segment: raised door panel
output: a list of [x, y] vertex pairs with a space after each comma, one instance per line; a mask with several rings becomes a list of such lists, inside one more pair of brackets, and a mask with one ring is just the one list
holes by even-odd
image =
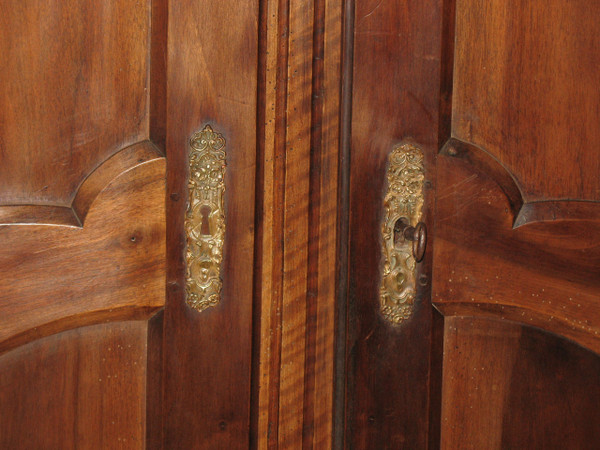
[[165, 162], [161, 148], [160, 128], [152, 124], [164, 120], [160, 91], [150, 80], [164, 79], [161, 65], [151, 61], [150, 53], [165, 46], [164, 2], [113, 0], [105, 2], [73, 1], [7, 2], [0, 20], [0, 48], [5, 62], [0, 78], [0, 239], [3, 244], [0, 254], [0, 378], [3, 420], [0, 429], [0, 446], [8, 448], [142, 448], [159, 438], [155, 419], [161, 399], [153, 393], [160, 390], [161, 315], [153, 317], [165, 304]]
[[[598, 184], [600, 153], [594, 148], [598, 137], [599, 80], [597, 2], [440, 0], [431, 2], [349, 2], [352, 8], [352, 102], [349, 195], [348, 310], [346, 344], [346, 445], [350, 448], [546, 448], [553, 446], [593, 447], [600, 433], [592, 403], [598, 401], [597, 390], [580, 387], [597, 383], [600, 345], [600, 200]], [[390, 155], [399, 145], [418, 146], [424, 153], [423, 219], [431, 231], [424, 260], [416, 266], [417, 293], [409, 316], [392, 325], [381, 311], [381, 279], [386, 267], [381, 234]], [[569, 410], [563, 428], [559, 430], [560, 409]]]
[[[600, 435], [593, 404], [598, 402], [597, 382], [600, 345], [600, 197], [598, 187], [600, 156], [593, 143], [598, 139], [599, 75], [597, 2], [495, 1], [460, 0], [448, 3], [444, 26], [449, 43], [442, 55], [442, 116], [441, 151], [438, 159], [435, 228], [433, 303], [445, 315], [441, 442], [443, 448], [566, 448], [592, 448]], [[515, 419], [528, 417], [530, 426]]]
[[0, 51], [5, 62], [0, 78], [0, 101], [3, 106], [3, 119], [0, 123], [3, 157], [0, 171], [2, 204], [48, 204], [58, 206], [69, 206], [81, 182], [107, 158], [121, 149], [148, 138], [148, 96], [150, 32], [150, 2], [119, 0], [92, 2], [85, 0], [53, 1], [4, 2], [0, 31]]

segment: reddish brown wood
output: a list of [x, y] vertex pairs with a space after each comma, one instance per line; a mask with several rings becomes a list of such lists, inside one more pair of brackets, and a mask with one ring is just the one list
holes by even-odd
[[[598, 84], [598, 22], [589, 15], [590, 2], [577, 1], [567, 6], [559, 1], [507, 2], [470, 0], [447, 4], [448, 14], [446, 35], [456, 38], [444, 48], [442, 120], [446, 123], [445, 144], [438, 159], [433, 294], [433, 301], [445, 317], [441, 447], [446, 448], [593, 448], [597, 443], [598, 356], [567, 341], [571, 340], [599, 354], [600, 350], [600, 264], [598, 175], [600, 160], [592, 142], [598, 139], [597, 113], [600, 98], [594, 86]], [[555, 334], [535, 331], [529, 325]]]
[[[600, 353], [599, 156], [594, 146], [598, 139], [598, 22], [591, 13], [599, 1], [412, 0], [403, 2], [336, 0], [85, 1], [10, 2], [0, 20], [0, 51], [7, 61], [0, 75], [0, 239], [8, 249], [0, 253], [0, 447], [78, 448], [412, 448], [512, 448], [593, 447], [598, 440], [598, 357], [565, 339]], [[426, 153], [425, 221], [430, 237], [419, 271], [421, 287], [414, 316], [399, 328], [385, 323], [379, 313], [380, 227], [386, 156], [402, 140], [418, 144]], [[183, 218], [186, 207], [188, 138], [207, 124], [226, 137], [228, 157], [226, 204], [227, 227], [221, 304], [198, 315], [184, 304]], [[104, 389], [97, 376], [110, 368], [112, 385]], [[165, 215], [165, 149], [169, 165]], [[115, 345], [132, 349], [106, 356]], [[436, 306], [444, 318], [430, 308], [430, 289]], [[165, 268], [165, 225], [169, 264]]]
[[332, 444], [334, 337], [335, 331], [335, 290], [337, 167], [339, 124], [341, 3], [337, 1], [293, 2], [273, 2], [264, 4], [264, 23], [261, 35], [264, 68], [261, 72], [261, 118], [259, 130], [260, 156], [259, 220], [260, 240], [257, 250], [257, 293], [260, 334], [258, 361], [256, 437], [254, 446], [271, 448], [329, 448]]
[[[146, 317], [164, 304], [164, 282], [165, 259], [164, 236], [164, 160], [155, 153], [137, 155], [130, 161], [117, 155], [98, 171], [97, 177], [93, 175], [80, 193], [86, 198], [89, 193], [93, 199], [100, 185], [107, 179], [114, 178], [95, 199], [87, 215], [83, 228], [39, 225], [9, 225], [0, 227], [0, 239], [8, 245], [0, 255], [0, 315], [2, 319], [0, 330], [0, 349], [4, 350], [32, 339], [73, 327], [119, 318]], [[117, 163], [126, 161], [134, 165], [122, 172], [123, 166]], [[90, 204], [82, 197], [81, 206]]]
[[[167, 179], [167, 237], [168, 241], [167, 302], [165, 311], [164, 434], [164, 448], [248, 448], [249, 433], [253, 258], [254, 236], [254, 189], [256, 149], [257, 24], [258, 2], [216, 1], [185, 1], [169, 2], [167, 81], [167, 155], [170, 164]], [[222, 299], [220, 304], [201, 313], [191, 310], [184, 302], [184, 232], [183, 221], [187, 195], [188, 142], [193, 133], [202, 129], [208, 123], [226, 139], [227, 162], [225, 203], [227, 228], [224, 250]]]
[[260, 448], [330, 448], [332, 444], [334, 335], [335, 331], [335, 290], [337, 167], [339, 124], [341, 3], [337, 1], [301, 1], [283, 2], [271, 1], [264, 5], [263, 15], [265, 22], [261, 33], [263, 61], [260, 96], [264, 109], [260, 114], [259, 141], [260, 145], [259, 236], [256, 259], [258, 269], [256, 287], [260, 332], [258, 360], [256, 437], [253, 444]]
[[2, 109], [0, 128], [2, 162], [0, 166], [0, 205], [43, 204], [69, 206], [79, 184], [99, 165], [118, 150], [148, 137], [148, 63], [150, 2], [133, 2], [122, 0], [112, 0], [99, 3], [80, 0], [36, 0], [26, 3], [12, 0], [3, 4], [3, 13], [0, 19], [0, 53], [5, 63], [0, 75], [0, 102]]
[[600, 7], [598, 0], [577, 0], [567, 5], [559, 0], [521, 0], [509, 3], [502, 0], [469, 0], [458, 3], [456, 14], [456, 38], [452, 124], [453, 136], [483, 147], [509, 169], [521, 188], [526, 201], [573, 199], [600, 201], [600, 155], [595, 146], [600, 139], [600, 128], [596, 119], [599, 113], [600, 93], [597, 87], [600, 83], [600, 43], [597, 37], [600, 26], [596, 15], [590, 13]]
[[163, 332], [164, 310], [161, 310], [150, 319], [147, 324], [147, 350], [146, 357], [147, 361], [146, 370], [145, 407], [146, 411], [145, 448], [149, 450], [159, 450], [163, 449], [163, 423], [164, 419], [163, 408]]
[[[0, 448], [160, 448], [162, 427], [161, 351], [162, 329], [160, 314], [147, 321], [165, 302], [165, 159], [150, 137], [162, 144], [158, 122], [164, 122], [164, 74], [166, 26], [165, 2], [135, 2], [116, 0], [98, 3], [73, 0], [42, 2], [7, 2], [0, 20], [0, 51], [6, 60], [0, 77], [0, 239], [4, 245], [0, 257], [0, 416]], [[163, 64], [156, 58], [163, 52]]]
[[446, 270], [436, 270], [434, 281], [434, 300], [442, 313], [450, 315], [492, 315], [539, 327], [570, 338], [595, 351], [600, 351], [600, 305], [598, 298], [600, 279], [597, 272], [600, 265], [598, 221], [560, 221], [533, 223], [514, 229], [510, 203], [501, 188], [491, 177], [477, 170], [459, 155], [455, 157], [442, 156], [438, 161], [439, 166], [435, 262]]
[[27, 344], [0, 356], [0, 414], [2, 418], [0, 429], [0, 448], [57, 448], [64, 449], [87, 448], [110, 448], [121, 449], [144, 448], [145, 435], [146, 343], [147, 322], [137, 321], [96, 325], [63, 332]]
[[553, 449], [576, 448], [593, 448], [600, 437], [600, 413], [597, 407], [600, 391], [597, 381], [600, 374], [600, 358], [573, 344], [535, 329], [506, 321], [455, 317], [446, 319], [445, 334], [442, 436], [442, 449], [546, 448]]
[[[435, 156], [437, 152], [441, 21], [441, 6], [439, 1], [389, 2], [368, 1], [356, 3], [355, 22], [350, 202], [349, 305], [348, 358], [346, 445], [351, 448], [425, 448], [428, 442], [430, 353], [432, 326], [432, 312], [429, 300], [429, 284], [426, 280], [420, 288], [413, 316], [401, 326], [391, 326], [380, 314], [379, 296], [381, 251], [380, 238], [383, 202], [386, 158], [397, 143], [407, 140], [417, 143], [425, 152], [428, 187], [434, 180]], [[431, 249], [434, 243], [427, 245], [427, 254], [417, 271], [428, 279], [431, 269]], [[426, 191], [425, 223], [432, 219], [431, 208], [433, 197]]]
[[151, 0], [151, 25], [150, 52], [149, 56], [150, 60], [149, 87], [149, 138], [164, 154], [166, 151], [167, 101], [167, 62], [168, 58], [167, 49], [168, 11], [168, 0]]

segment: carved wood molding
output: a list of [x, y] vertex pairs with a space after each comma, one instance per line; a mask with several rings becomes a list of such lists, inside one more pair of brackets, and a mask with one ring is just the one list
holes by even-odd
[[126, 173], [148, 163], [164, 159], [163, 153], [150, 141], [146, 140], [124, 148], [106, 160], [89, 175], [80, 185], [70, 206], [40, 205], [6, 205], [0, 206], [0, 225], [49, 225], [82, 228], [86, 217], [92, 205], [98, 196], [112, 181]]
[[0, 314], [5, 320], [0, 332], [0, 352], [39, 338], [69, 329], [107, 321], [144, 319], [163, 306], [165, 301], [165, 159], [154, 151], [154, 147], [142, 145], [128, 148], [101, 167], [84, 184], [80, 190], [82, 202], [78, 205], [85, 214], [85, 227], [65, 226], [47, 226], [47, 224], [29, 223], [25, 226], [0, 226], [0, 241], [10, 243], [10, 251], [0, 253], [0, 266], [7, 269], [0, 278]]
[[452, 137], [445, 144], [440, 151], [442, 155], [459, 159], [471, 166], [473, 170], [490, 177], [496, 182], [508, 200], [513, 217], [513, 229], [529, 224], [540, 222], [552, 222], [562, 220], [600, 220], [600, 202], [585, 200], [552, 200], [527, 202], [524, 198], [520, 186], [508, 169], [490, 153], [481, 147]]

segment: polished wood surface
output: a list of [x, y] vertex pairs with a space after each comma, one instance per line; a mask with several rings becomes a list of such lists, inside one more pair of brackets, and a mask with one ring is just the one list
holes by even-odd
[[3, 69], [0, 73], [0, 102], [2, 109], [0, 128], [2, 159], [0, 166], [0, 205], [43, 204], [69, 206], [79, 184], [99, 165], [118, 150], [146, 138], [148, 134], [148, 94], [149, 2], [134, 2], [127, 0], [111, 0], [99, 3], [80, 0], [37, 0], [25, 2], [11, 0], [3, 3], [0, 24], [0, 52], [3, 56]]
[[92, 449], [105, 448], [124, 449], [143, 448], [145, 440], [146, 348], [146, 321], [101, 324], [74, 329], [40, 339], [0, 355], [0, 414], [2, 418], [0, 429], [0, 447], [7, 449]]
[[595, 448], [600, 431], [595, 405], [600, 399], [597, 387], [600, 346], [600, 262], [598, 177], [600, 160], [593, 143], [600, 129], [596, 119], [598, 107], [598, 23], [594, 2], [515, 2], [458, 0], [446, 2], [445, 34], [449, 39], [442, 53], [441, 151], [438, 157], [432, 302], [444, 316], [441, 448]]
[[263, 110], [259, 111], [259, 161], [257, 269], [256, 288], [257, 304], [258, 364], [255, 381], [256, 405], [256, 434], [252, 444], [258, 448], [332, 448], [335, 309], [336, 210], [338, 162], [341, 29], [341, 3], [334, 1], [296, 1], [286, 2], [268, 1], [263, 4], [261, 38], [261, 72], [259, 96]]
[[[149, 153], [136, 155], [135, 166], [120, 174], [121, 167], [116, 165], [117, 175], [95, 199], [86, 216], [83, 228], [32, 224], [26, 225], [7, 225], [0, 227], [0, 239], [9, 245], [0, 256], [0, 266], [4, 275], [0, 278], [0, 313], [2, 320], [0, 331], [0, 351], [35, 338], [89, 323], [132, 317], [146, 317], [164, 305], [165, 261], [164, 215], [164, 159], [153, 150]], [[110, 178], [112, 171], [99, 169], [98, 181], [104, 181], [103, 172]], [[76, 207], [85, 210], [86, 201], [83, 197]], [[87, 192], [95, 192], [93, 175]]]
[[507, 196], [490, 175], [476, 169], [459, 154], [453, 157], [445, 155], [439, 157], [438, 197], [435, 259], [449, 269], [436, 272], [434, 280], [435, 291], [433, 299], [440, 310], [446, 315], [482, 315], [503, 318], [542, 328], [567, 337], [595, 351], [600, 353], [600, 306], [598, 302], [600, 255], [597, 250], [599, 245], [598, 223], [593, 221], [556, 221], [533, 223], [513, 229], [514, 219]]
[[490, 449], [511, 448], [534, 449], [595, 448], [600, 438], [598, 399], [600, 395], [600, 387], [596, 381], [600, 378], [600, 357], [568, 341], [533, 328], [505, 321], [462, 317], [446, 318], [445, 334], [444, 370], [449, 375], [444, 378], [442, 420], [442, 449]]
[[441, 5], [439, 1], [399, 2], [356, 1], [354, 25], [354, 40], [350, 172], [350, 208], [349, 273], [346, 400], [347, 404], [345, 447], [350, 448], [427, 448], [430, 437], [430, 413], [434, 415], [435, 405], [429, 406], [429, 395], [431, 360], [432, 309], [429, 301], [432, 241], [427, 246], [427, 253], [423, 262], [417, 266], [417, 279], [421, 279], [412, 317], [398, 326], [391, 325], [380, 315], [381, 229], [387, 155], [402, 141], [417, 143], [425, 153], [425, 204], [422, 219], [429, 223], [433, 220], [431, 212], [438, 130], [439, 70]]
[[569, 200], [600, 201], [600, 154], [594, 145], [600, 138], [600, 129], [597, 119], [600, 102], [600, 75], [599, 66], [600, 42], [597, 38], [599, 28], [597, 11], [600, 5], [597, 0], [575, 0], [567, 5], [559, 0], [521, 0], [509, 3], [502, 0], [465, 0], [457, 2], [456, 21], [452, 126], [453, 136], [482, 147], [492, 154], [515, 178], [526, 201]]
[[166, 164], [160, 140], [152, 142], [161, 132], [151, 130], [150, 116], [160, 117], [164, 102], [158, 93], [151, 99], [162, 70], [160, 63], [150, 63], [150, 44], [155, 43], [157, 55], [164, 40], [157, 14], [161, 2], [114, 0], [98, 3], [75, 0], [36, 2], [4, 2], [0, 22], [0, 49], [4, 62], [0, 78], [0, 227], [0, 381], [0, 448], [160, 448], [162, 427], [161, 376], [162, 315], [154, 315], [164, 306], [166, 277], [165, 214], [165, 182]]
[[[256, 1], [243, 2], [215, 0], [201, 2], [184, 0], [169, 3], [168, 15], [166, 137], [167, 158], [169, 162], [167, 177], [167, 298], [164, 321], [164, 448], [248, 448], [249, 442], [252, 329], [254, 221], [254, 188], [256, 165], [256, 149], [257, 23], [258, 5]], [[183, 222], [186, 206], [189, 138], [208, 124], [226, 139], [227, 162], [225, 199], [226, 231], [222, 268], [223, 287], [219, 304], [200, 313], [189, 308], [184, 300], [185, 277], [184, 254], [185, 239]]]
[[[0, 19], [0, 51], [6, 61], [0, 76], [0, 368], [0, 446], [8, 448], [350, 448], [594, 448], [600, 434], [597, 415], [600, 341], [600, 157], [594, 146], [598, 139], [599, 69], [597, 1], [412, 0], [397, 2], [341, 0], [210, 0], [8, 1]], [[401, 142], [419, 146], [425, 154], [424, 219], [430, 233], [424, 260], [417, 265], [418, 294], [413, 315], [400, 325], [390, 325], [380, 313], [381, 227], [387, 156]], [[227, 156], [225, 203], [226, 222], [221, 303], [198, 314], [185, 304], [185, 233], [189, 138], [207, 125], [225, 137]]]
[[[502, 2], [488, 2], [484, 8], [469, 2], [459, 2], [456, 9], [456, 40], [450, 116], [444, 118], [450, 125], [451, 137], [442, 150], [439, 163], [436, 223], [436, 264], [450, 269], [436, 272], [434, 301], [446, 315], [480, 315], [504, 318], [539, 327], [569, 338], [595, 351], [599, 352], [600, 312], [598, 299], [600, 256], [598, 252], [599, 208], [597, 187], [598, 153], [587, 138], [598, 132], [597, 123], [588, 112], [598, 106], [597, 90], [591, 88], [597, 75], [598, 53], [593, 51], [598, 23], [586, 13], [588, 5], [578, 2], [568, 8], [558, 2], [531, 2], [524, 8], [508, 7]], [[485, 38], [472, 35], [476, 28]]]

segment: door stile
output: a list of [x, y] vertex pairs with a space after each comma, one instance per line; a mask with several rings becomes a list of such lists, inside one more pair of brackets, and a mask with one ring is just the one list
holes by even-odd
[[258, 352], [254, 390], [258, 405], [254, 421], [256, 429], [252, 444], [260, 448], [275, 448], [301, 445], [305, 448], [330, 448], [332, 440], [335, 325], [335, 280], [339, 127], [341, 28], [341, 1], [313, 1], [268, 1], [263, 4], [261, 67], [264, 66], [259, 87], [259, 104], [264, 108], [259, 114], [259, 176], [257, 196], [259, 209], [256, 260], [257, 273], [255, 283], [256, 306], [255, 319]]

